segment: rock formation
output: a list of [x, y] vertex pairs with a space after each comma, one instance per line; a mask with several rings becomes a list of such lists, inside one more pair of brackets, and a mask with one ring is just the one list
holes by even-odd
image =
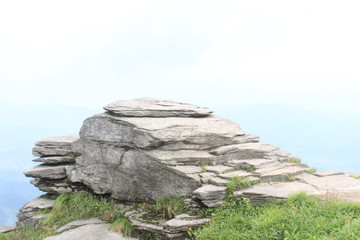
[[[25, 172], [26, 176], [34, 178], [31, 182], [45, 192], [54, 193], [74, 192], [90, 189], [97, 194], [109, 194], [112, 198], [123, 201], [153, 201], [161, 197], [188, 196], [188, 204], [210, 207], [220, 207], [227, 193], [227, 183], [236, 177], [252, 182], [256, 186], [235, 191], [233, 196], [249, 198], [253, 203], [285, 198], [292, 193], [302, 191], [319, 195], [334, 191], [342, 191], [346, 193], [360, 190], [360, 181], [344, 173], [334, 171], [311, 174], [308, 167], [298, 162], [296, 158], [289, 153], [274, 146], [260, 142], [258, 137], [242, 131], [238, 125], [224, 118], [212, 114], [211, 110], [187, 104], [144, 98], [127, 101], [118, 101], [103, 107], [107, 111], [85, 119], [78, 135], [48, 138], [36, 142], [32, 153], [40, 158], [33, 160], [43, 163]], [[179, 236], [191, 226], [203, 225], [209, 219], [194, 219], [190, 216], [180, 216], [158, 227], [149, 225], [136, 219], [134, 212], [128, 215], [134, 226], [156, 232], [159, 228], [169, 236]], [[25, 223], [25, 207], [19, 217], [20, 222]]]

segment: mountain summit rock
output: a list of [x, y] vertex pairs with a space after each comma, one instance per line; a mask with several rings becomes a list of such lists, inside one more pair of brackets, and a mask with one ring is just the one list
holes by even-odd
[[[34, 178], [31, 182], [41, 190], [54, 194], [84, 191], [90, 191], [96, 194], [107, 194], [116, 200], [135, 202], [152, 202], [163, 197], [188, 197], [187, 204], [205, 207], [220, 207], [228, 191], [228, 183], [235, 180], [246, 180], [248, 184], [244, 189], [234, 189], [233, 193], [234, 197], [246, 197], [255, 203], [287, 198], [290, 194], [302, 191], [318, 195], [334, 192], [351, 200], [360, 201], [360, 180], [350, 174], [334, 171], [315, 173], [290, 153], [275, 146], [260, 142], [259, 137], [244, 132], [239, 125], [229, 120], [212, 114], [211, 110], [185, 103], [145, 98], [133, 99], [135, 100], [117, 101], [103, 107], [107, 111], [85, 119], [78, 135], [47, 138], [34, 143], [33, 155], [40, 157], [34, 160], [43, 164], [26, 171], [24, 175]], [[191, 220], [171, 221], [171, 232], [167, 227], [167, 236], [179, 236], [182, 228], [172, 227], [173, 222], [182, 224], [207, 222], [208, 220]], [[145, 223], [139, 225], [139, 220], [134, 220], [133, 224], [141, 229], [163, 229], [156, 226], [147, 227]], [[34, 224], [32, 212], [26, 220]]]

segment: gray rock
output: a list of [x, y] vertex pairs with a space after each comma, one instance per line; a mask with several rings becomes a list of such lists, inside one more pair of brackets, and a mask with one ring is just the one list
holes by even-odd
[[185, 232], [189, 230], [190, 229], [194, 229], [196, 228], [204, 225], [210, 221], [211, 220], [207, 218], [199, 219], [193, 219], [175, 218], [168, 221], [163, 224], [164, 228], [173, 232]]
[[201, 166], [206, 165], [204, 164], [214, 161], [212, 160], [214, 156], [207, 151], [201, 150], [179, 150], [175, 151], [163, 150], [154, 149], [156, 150], [145, 151], [147, 152], [145, 153], [154, 158], [158, 161], [165, 164], [170, 165], [192, 165]]
[[314, 173], [313, 175], [321, 177], [336, 175], [345, 175], [345, 173], [337, 170], [326, 170], [328, 171], [318, 172]]
[[107, 223], [97, 218], [89, 218], [91, 219], [79, 220], [73, 221], [67, 224], [56, 230], [56, 232], [61, 233], [78, 227], [86, 225], [104, 224], [106, 224]]
[[185, 173], [160, 163], [142, 151], [134, 150], [128, 150], [116, 148], [112, 148], [102, 144], [87, 144], [81, 157], [77, 158], [77, 164], [75, 168], [68, 173], [72, 182], [81, 182], [88, 186], [99, 194], [111, 193], [113, 197], [120, 200], [139, 201], [152, 201], [161, 197], [185, 196], [190, 195], [197, 188], [201, 185], [200, 181], [190, 177]]
[[194, 196], [195, 196], [202, 200], [220, 199], [224, 199], [222, 198], [225, 197], [226, 189], [226, 187], [223, 187], [212, 185], [206, 185], [204, 186], [199, 188], [194, 191]]
[[0, 229], [0, 234], [3, 233], [8, 233], [13, 231], [17, 228], [15, 227], [5, 227], [1, 226]]
[[309, 168], [301, 165], [290, 164], [288, 165], [285, 164], [281, 164], [274, 167], [267, 168], [268, 171], [261, 171], [257, 170], [256, 173], [260, 173], [260, 177], [262, 182], [268, 182], [273, 181], [280, 180], [283, 178], [294, 176], [304, 173], [309, 170]]
[[332, 175], [324, 176], [320, 177], [308, 174], [309, 175], [304, 175], [299, 177], [299, 180], [304, 183], [306, 183], [310, 185], [315, 187], [320, 191], [325, 193], [326, 192], [351, 191], [349, 190], [360, 190], [360, 180], [351, 177], [346, 175]]
[[42, 191], [47, 192], [53, 194], [60, 194], [65, 193], [78, 192], [83, 190], [86, 188], [80, 183], [72, 183], [68, 181], [64, 181], [64, 179], [55, 180], [53, 179], [43, 179], [35, 178], [30, 181], [30, 183], [34, 185], [40, 189]]
[[107, 231], [111, 224], [88, 224], [90, 225], [86, 225], [78, 227], [77, 228], [66, 231], [58, 235], [45, 238], [44, 240], [77, 240], [81, 239], [88, 240], [129, 240], [134, 239], [136, 238], [125, 237], [120, 233]]
[[272, 167], [280, 164], [281, 163], [277, 160], [267, 159], [248, 159], [244, 160], [231, 160], [226, 163], [227, 165], [238, 168], [246, 167], [246, 165], [253, 167], [255, 169], [257, 169], [267, 167]]
[[274, 146], [267, 144], [255, 142], [256, 143], [247, 143], [231, 145], [223, 146], [213, 149], [210, 153], [218, 156], [214, 159], [219, 162], [226, 162], [230, 160], [234, 160], [257, 159], [266, 159], [283, 160], [292, 155]]
[[320, 194], [319, 190], [312, 186], [308, 184], [299, 182], [279, 182], [275, 183], [261, 183], [250, 188], [244, 190], [236, 191], [233, 193], [235, 197], [242, 198], [249, 198], [251, 202], [256, 203], [262, 203], [271, 201], [279, 199], [286, 199], [289, 195], [300, 192], [306, 192], [310, 194]]
[[49, 164], [69, 163], [71, 163], [75, 162], [76, 155], [74, 154], [71, 156], [59, 156], [43, 157], [32, 160], [35, 162], [41, 162]]
[[202, 201], [202, 203], [209, 207], [217, 207], [221, 206], [225, 197], [226, 193], [226, 187], [217, 186], [213, 185], [206, 185], [204, 186], [199, 188], [194, 191], [193, 195]]
[[51, 137], [43, 139], [40, 140], [35, 143], [35, 147], [33, 149], [33, 155], [42, 157], [43, 156], [54, 156], [58, 155], [61, 156], [68, 155], [73, 153], [72, 148], [72, 143], [78, 139], [79, 139], [79, 135], [75, 134], [75, 135], [64, 136], [58, 137]]
[[135, 117], [204, 117], [209, 115], [213, 112], [206, 108], [202, 108], [191, 104], [175, 102], [167, 100], [161, 100], [149, 98], [139, 98], [131, 100], [121, 100], [111, 103], [103, 108], [113, 114], [120, 116]]
[[215, 177], [216, 175], [215, 173], [211, 172], [202, 172], [204, 173], [200, 173], [199, 175], [201, 179], [201, 182], [204, 184], [208, 184], [210, 181], [210, 179]]
[[45, 164], [42, 164], [25, 171], [24, 174], [25, 176], [30, 177], [36, 178], [53, 179], [59, 179], [66, 178], [66, 173], [65, 166], [67, 165], [58, 165], [54, 166]]
[[227, 184], [228, 180], [222, 178], [216, 177], [212, 178], [210, 178], [209, 183], [216, 186], [227, 186]]
[[247, 177], [252, 175], [252, 174], [246, 171], [242, 170], [239, 170], [231, 172], [228, 173], [220, 174], [219, 177], [222, 178], [226, 179], [230, 179], [234, 177]]
[[85, 120], [80, 132], [80, 136], [82, 140], [98, 142], [106, 142], [109, 144], [124, 147], [149, 149], [161, 146], [162, 150], [201, 149], [207, 149], [224, 145], [235, 144], [234, 137], [244, 135], [239, 126], [231, 121], [215, 116], [211, 116], [204, 118], [151, 118], [117, 117], [106, 114], [99, 114]]
[[189, 174], [193, 174], [200, 173], [202, 172], [202, 168], [198, 166], [174, 166], [176, 167], [171, 167], [176, 170], [184, 173], [188, 175], [189, 177]]
[[55, 200], [47, 199], [38, 197], [27, 203], [20, 209], [18, 214], [17, 215], [18, 220], [17, 225], [30, 226], [34, 227], [37, 223], [46, 217], [45, 215], [39, 215], [37, 212], [41, 209], [46, 209], [51, 208], [55, 205]]
[[206, 166], [205, 168], [207, 171], [212, 172], [219, 174], [223, 173], [227, 173], [235, 170], [234, 168], [226, 166], [221, 165], [218, 165], [214, 166]]

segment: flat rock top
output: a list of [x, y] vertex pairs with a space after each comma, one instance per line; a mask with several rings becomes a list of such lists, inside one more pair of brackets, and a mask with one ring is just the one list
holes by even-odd
[[80, 240], [78, 239], [87, 240], [126, 240], [135, 239], [133, 238], [124, 237], [121, 233], [115, 232], [109, 232], [108, 229], [110, 226], [110, 224], [89, 224], [91, 225], [86, 225], [75, 228], [68, 231], [66, 231], [58, 235], [45, 238], [44, 240]]
[[75, 141], [79, 139], [79, 135], [78, 134], [73, 134], [73, 135], [54, 137], [50, 137], [42, 139], [36, 142], [35, 145], [39, 146], [46, 145], [61, 145], [59, 146], [66, 145], [70, 145]]
[[[108, 119], [111, 121], [116, 121], [120, 124], [130, 125], [135, 128], [140, 130], [145, 131], [151, 132], [154, 136], [159, 138], [163, 138], [163, 136], [169, 136], [176, 135], [176, 137], [181, 136], [190, 135], [194, 135], [198, 136], [203, 135], [218, 135], [230, 137], [240, 136], [246, 134], [241, 129], [239, 125], [227, 119], [217, 116], [213, 115], [206, 118], [183, 118], [179, 117], [165, 118], [145, 117], [147, 118], [122, 117], [112, 116], [108, 114], [99, 114], [92, 117], [93, 118], [99, 118]], [[156, 136], [160, 134], [162, 136]], [[178, 133], [181, 132], [181, 135]]]
[[161, 100], [150, 98], [139, 98], [131, 100], [122, 100], [116, 101], [105, 106], [104, 109], [108, 111], [113, 114], [120, 116], [135, 117], [204, 117], [209, 115], [213, 112], [208, 109], [185, 103], [181, 103], [167, 100]]
[[4, 227], [0, 226], [0, 233], [7, 233], [15, 230], [17, 228], [15, 227]]
[[26, 204], [25, 203], [24, 210], [25, 208], [40, 209], [51, 208], [54, 207], [55, 201], [55, 200], [38, 197], [39, 198], [36, 198]]

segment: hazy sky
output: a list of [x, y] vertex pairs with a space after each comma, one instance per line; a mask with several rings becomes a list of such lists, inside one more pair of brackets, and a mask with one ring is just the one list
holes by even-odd
[[207, 106], [229, 104], [234, 105], [254, 103], [281, 103], [317, 111], [323, 111], [336, 115], [351, 112], [360, 115], [360, 89], [358, 85], [360, 78], [360, 2], [343, 0], [261, 1], [192, 0], [142, 1], [88, 1], [65, 0], [23, 1], [0, 1], [0, 102], [63, 104], [65, 105], [98, 107], [118, 99], [126, 99], [145, 96], [185, 101]]

